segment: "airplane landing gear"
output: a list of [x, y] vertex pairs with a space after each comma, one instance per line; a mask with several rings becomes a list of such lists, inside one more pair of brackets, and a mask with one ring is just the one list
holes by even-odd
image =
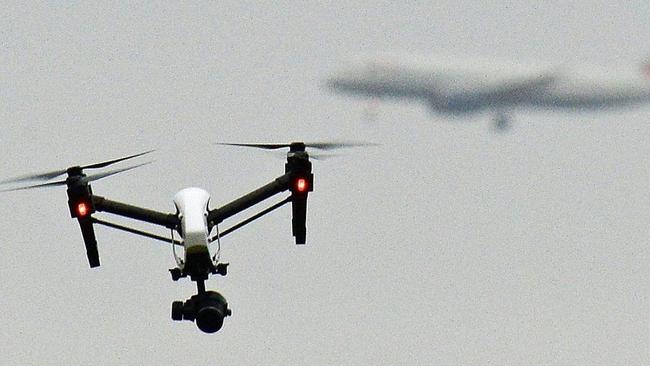
[[499, 132], [503, 132], [509, 130], [511, 126], [511, 122], [509, 117], [507, 114], [503, 113], [498, 113], [493, 120], [494, 124], [494, 129]]

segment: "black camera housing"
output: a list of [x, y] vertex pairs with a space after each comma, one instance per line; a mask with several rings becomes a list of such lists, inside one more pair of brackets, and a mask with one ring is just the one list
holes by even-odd
[[220, 294], [214, 291], [205, 291], [192, 297], [184, 302], [180, 301], [176, 301], [172, 303], [172, 309], [171, 316], [173, 320], [180, 321], [185, 320], [194, 321], [199, 329], [206, 333], [214, 333], [221, 329], [224, 318], [231, 315], [231, 311], [228, 307], [226, 299]]

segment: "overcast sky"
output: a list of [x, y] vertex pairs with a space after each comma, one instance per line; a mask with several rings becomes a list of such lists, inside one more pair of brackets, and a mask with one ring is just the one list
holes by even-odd
[[381, 142], [381, 147], [349, 150], [336, 159], [314, 162], [315, 188], [309, 200], [307, 246], [293, 245], [289, 208], [284, 208], [223, 239], [222, 259], [231, 263], [227, 278], [211, 278], [206, 285], [224, 294], [233, 312], [219, 333], [206, 336], [190, 323], [170, 320], [170, 302], [189, 298], [197, 289], [188, 279], [173, 283], [166, 269], [174, 267], [170, 246], [101, 227], [96, 228], [102, 266], [89, 270], [78, 225], [69, 217], [65, 188], [4, 193], [0, 199], [0, 225], [3, 235], [0, 263], [0, 364], [362, 364], [520, 365], [597, 364], [647, 365], [650, 361], [650, 277], [648, 165], [649, 107], [607, 113], [513, 112], [513, 129], [506, 134], [493, 134], [487, 114], [452, 120], [432, 114], [420, 103], [380, 102], [375, 122], [364, 120], [365, 101], [333, 94], [321, 86], [325, 77], [357, 54], [394, 51], [432, 55], [449, 53], [638, 66], [650, 57], [650, 4], [646, 1], [453, 1], [425, 2], [366, 2], [355, 5], [291, 2], [195, 2], [189, 6], [167, 1], [133, 5], [88, 2], [2, 3], [0, 10], [1, 177], [91, 163], [155, 148], [154, 164], [92, 184], [96, 195], [173, 213], [172, 196], [183, 187], [198, 186], [210, 191], [214, 208], [270, 181], [285, 171], [281, 155], [215, 146], [213, 142], [348, 139]]

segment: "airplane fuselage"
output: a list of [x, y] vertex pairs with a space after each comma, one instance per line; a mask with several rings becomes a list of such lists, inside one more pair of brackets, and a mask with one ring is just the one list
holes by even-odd
[[451, 114], [464, 114], [487, 110], [503, 111], [518, 107], [557, 109], [599, 109], [633, 105], [650, 102], [650, 78], [631, 73], [616, 73], [610, 70], [590, 67], [572, 68], [544, 65], [529, 67], [517, 64], [508, 65], [476, 62], [464, 63], [450, 61], [432, 64], [396, 62], [384, 63], [371, 61], [356, 65], [328, 79], [328, 87], [340, 92], [365, 96], [403, 98], [423, 100], [436, 112]]

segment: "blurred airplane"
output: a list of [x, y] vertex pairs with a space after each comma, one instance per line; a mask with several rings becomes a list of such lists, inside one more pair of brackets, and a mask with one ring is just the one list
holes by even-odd
[[327, 86], [338, 92], [382, 98], [387, 97], [421, 100], [428, 104], [433, 111], [446, 115], [460, 116], [486, 111], [493, 113], [495, 127], [500, 130], [508, 129], [510, 122], [509, 114], [511, 110], [521, 108], [532, 108], [556, 110], [599, 110], [624, 107], [650, 102], [650, 63], [634, 70], [621, 70], [590, 65], [579, 65], [572, 67], [565, 64], [529, 64], [507, 61], [482, 60], [475, 58], [445, 58], [429, 59], [384, 57], [369, 59], [354, 63], [327, 80]]

